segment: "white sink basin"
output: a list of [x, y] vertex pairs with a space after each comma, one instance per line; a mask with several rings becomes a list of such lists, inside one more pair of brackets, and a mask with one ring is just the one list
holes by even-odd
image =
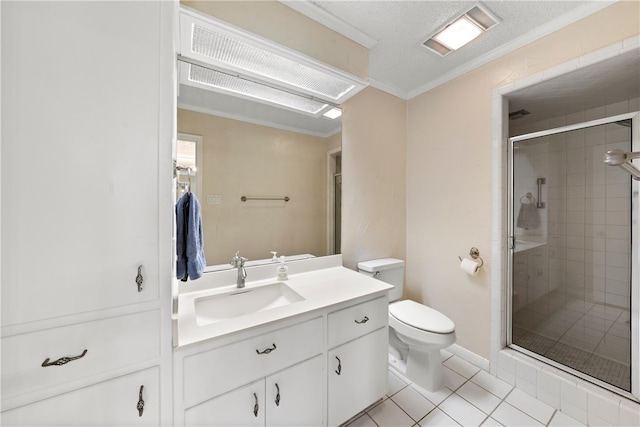
[[267, 310], [305, 300], [282, 281], [270, 284], [251, 288], [234, 289], [228, 292], [197, 298], [194, 302], [195, 306], [196, 322], [199, 326], [205, 325], [249, 314]]

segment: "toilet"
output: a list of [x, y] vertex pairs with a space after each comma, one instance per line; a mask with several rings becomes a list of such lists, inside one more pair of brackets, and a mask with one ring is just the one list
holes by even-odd
[[446, 348], [455, 342], [455, 323], [443, 314], [429, 307], [411, 300], [397, 301], [402, 297], [404, 281], [404, 260], [386, 258], [361, 262], [357, 265], [359, 272], [368, 276], [376, 278], [394, 286], [389, 293], [389, 361], [391, 366], [403, 374], [414, 383], [429, 391], [434, 392], [440, 389], [443, 384], [443, 371], [441, 363], [440, 349]]

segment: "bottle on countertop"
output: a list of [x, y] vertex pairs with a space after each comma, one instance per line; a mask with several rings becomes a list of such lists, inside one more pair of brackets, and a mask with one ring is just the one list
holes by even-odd
[[281, 256], [280, 259], [280, 264], [277, 270], [277, 276], [278, 280], [288, 280], [288, 268], [285, 264], [285, 256]]

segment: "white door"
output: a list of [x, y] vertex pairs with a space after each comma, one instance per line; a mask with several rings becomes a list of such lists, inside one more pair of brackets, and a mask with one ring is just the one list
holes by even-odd
[[387, 328], [382, 328], [328, 351], [328, 419], [330, 427], [339, 425], [355, 415], [384, 396], [387, 391], [388, 336]]
[[200, 404], [185, 411], [185, 426], [216, 426], [225, 427], [240, 426], [244, 427], [261, 426], [265, 426], [265, 415], [264, 394], [265, 382], [263, 378], [252, 383], [229, 392]]
[[[161, 35], [159, 2], [2, 2], [2, 323], [2, 327], [158, 299], [158, 221], [159, 72]], [[139, 265], [144, 279], [142, 292], [138, 292], [136, 281]]]
[[324, 372], [321, 354], [313, 358], [270, 376], [266, 380], [266, 400], [267, 426], [293, 426], [297, 427], [310, 426], [323, 426], [323, 380]]

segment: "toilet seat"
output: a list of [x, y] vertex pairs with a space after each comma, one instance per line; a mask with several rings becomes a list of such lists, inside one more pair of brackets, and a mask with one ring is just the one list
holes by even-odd
[[390, 315], [400, 322], [417, 329], [427, 332], [439, 334], [448, 334], [455, 331], [455, 323], [443, 314], [429, 307], [411, 300], [403, 300], [389, 305], [389, 311]]

